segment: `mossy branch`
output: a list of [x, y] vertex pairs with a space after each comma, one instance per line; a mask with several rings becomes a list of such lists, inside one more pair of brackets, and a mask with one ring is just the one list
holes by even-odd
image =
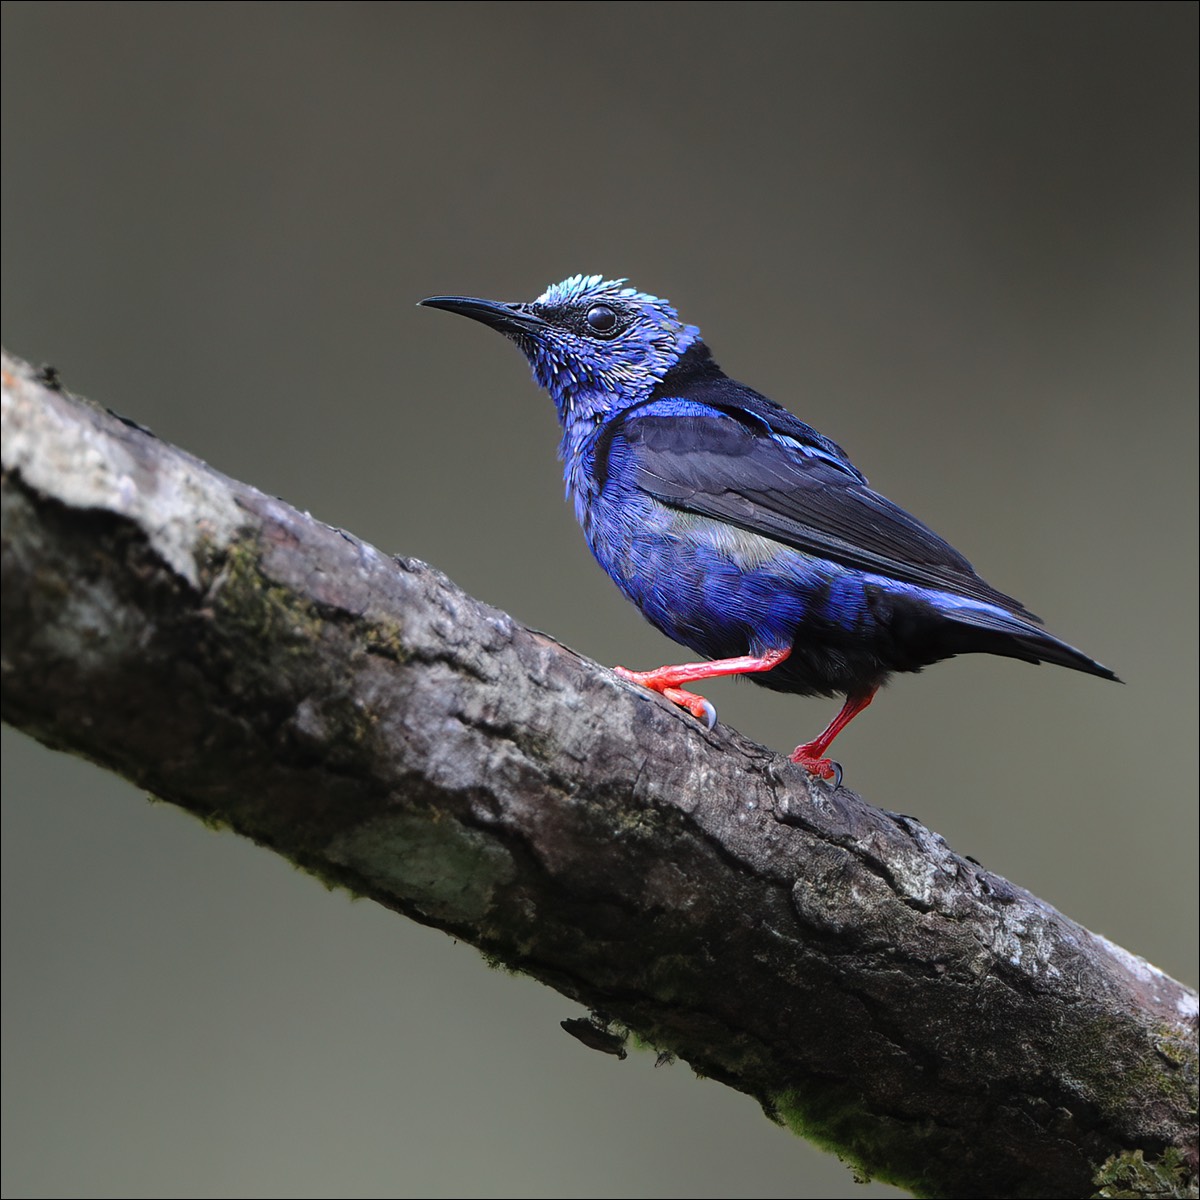
[[[55, 381], [6, 356], [3, 385], [3, 718], [45, 742], [91, 759], [210, 821], [226, 824], [331, 882], [475, 944], [495, 960], [540, 979], [705, 1073], [758, 1098], [769, 1114], [835, 1150], [864, 1172], [930, 1196], [1088, 1196], [1104, 1162], [1167, 1162], [1179, 1178], [1196, 1169], [1196, 994], [951, 850], [917, 822], [812, 783], [802, 771], [723, 726], [711, 731], [589, 661], [466, 595], [424, 563], [393, 558], [217, 472], [132, 424], [60, 392]], [[592, 1042], [614, 1037], [598, 1024]]]

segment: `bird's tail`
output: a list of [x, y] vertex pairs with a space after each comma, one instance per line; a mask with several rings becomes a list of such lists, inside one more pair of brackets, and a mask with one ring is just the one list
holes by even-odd
[[1026, 620], [991, 605], [975, 607], [956, 607], [951, 611], [942, 610], [941, 615], [960, 628], [964, 650], [985, 652], [1035, 663], [1048, 663], [1065, 667], [1106, 679], [1121, 682], [1113, 671], [1072, 646]]

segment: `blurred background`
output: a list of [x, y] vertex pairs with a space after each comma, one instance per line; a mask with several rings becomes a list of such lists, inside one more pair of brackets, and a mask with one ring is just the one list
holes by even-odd
[[[522, 300], [575, 271], [628, 277], [700, 325], [723, 366], [843, 444], [874, 484], [964, 550], [982, 574], [1127, 680], [1123, 687], [1057, 669], [975, 656], [899, 679], [836, 745], [849, 784], [876, 804], [916, 815], [956, 847], [1185, 981], [1196, 984], [1196, 6], [1188, 4], [8, 4], [3, 5], [3, 337], [8, 348], [228, 472], [391, 551], [430, 560], [472, 593], [602, 662], [653, 667], [679, 654], [622, 599], [591, 559], [562, 495], [553, 411], [514, 349], [490, 331], [413, 304], [433, 292]], [[3, 741], [5, 1196], [872, 1196], [835, 1160], [771, 1126], [748, 1099], [639, 1052], [623, 1064], [585, 1049], [557, 1027], [578, 1009], [546, 988], [487, 969], [473, 949], [325, 889], [272, 856], [5, 728]], [[784, 697], [728, 681], [707, 688], [726, 721], [782, 752], [824, 727], [837, 703]]]

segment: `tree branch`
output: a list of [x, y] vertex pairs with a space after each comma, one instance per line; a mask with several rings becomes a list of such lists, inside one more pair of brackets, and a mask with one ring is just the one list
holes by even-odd
[[711, 731], [545, 636], [474, 600], [424, 563], [396, 559], [215, 471], [129, 422], [65, 395], [21, 361], [4, 358], [2, 717], [46, 743], [90, 758], [207, 820], [224, 823], [326, 879], [451, 934], [612, 1018], [592, 1042], [617, 1048], [623, 1027], [760, 1101], [768, 1112], [879, 1177], [931, 1196], [1075, 1196], [1091, 1194], [1098, 1167], [1113, 1155], [1196, 1164], [1196, 994], [952, 850], [917, 822], [812, 783], [802, 771], [723, 726]]

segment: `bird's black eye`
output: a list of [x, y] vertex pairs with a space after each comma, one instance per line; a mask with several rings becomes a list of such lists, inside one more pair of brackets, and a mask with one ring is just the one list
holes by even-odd
[[595, 305], [588, 310], [586, 317], [587, 325], [592, 332], [601, 336], [608, 336], [616, 332], [617, 322], [617, 316], [613, 309], [605, 305]]

